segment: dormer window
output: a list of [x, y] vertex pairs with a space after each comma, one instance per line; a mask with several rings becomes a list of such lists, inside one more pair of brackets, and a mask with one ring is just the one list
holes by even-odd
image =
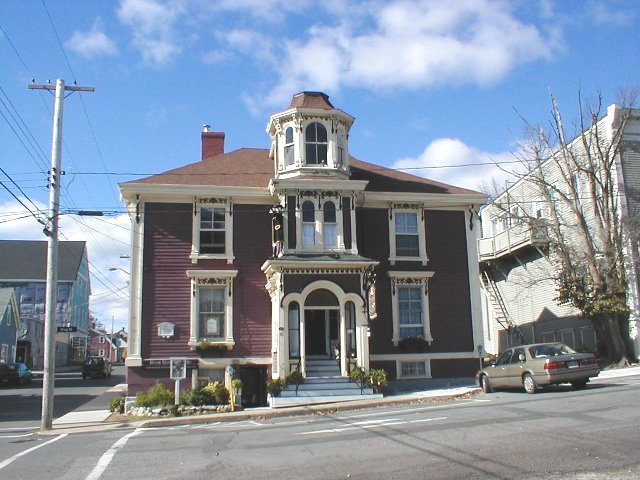
[[313, 122], [306, 127], [305, 134], [305, 139], [306, 155], [305, 160], [307, 165], [313, 164], [315, 165], [327, 163], [327, 146], [328, 142], [327, 137], [327, 130], [323, 125], [317, 122]]
[[292, 127], [288, 127], [285, 131], [285, 161], [287, 166], [294, 165], [295, 161], [294, 150], [294, 136]]

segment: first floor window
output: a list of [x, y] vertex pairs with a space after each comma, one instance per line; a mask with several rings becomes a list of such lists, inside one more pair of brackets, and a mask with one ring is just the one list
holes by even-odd
[[425, 362], [419, 361], [415, 361], [411, 362], [401, 362], [401, 377], [422, 377], [426, 376], [426, 367]]
[[423, 337], [424, 329], [421, 288], [416, 286], [403, 286], [398, 288], [398, 302], [400, 318], [399, 320], [400, 328], [400, 338], [419, 337]]
[[289, 329], [289, 358], [300, 358], [300, 312], [299, 303], [294, 302], [289, 305], [288, 319]]
[[393, 304], [393, 340], [395, 346], [402, 340], [409, 338], [422, 338], [428, 342], [433, 340], [431, 335], [428, 292], [428, 281], [435, 273], [430, 271], [390, 271], [388, 274], [391, 280]]
[[212, 287], [200, 287], [199, 292], [199, 302], [198, 307], [200, 328], [201, 336], [206, 337], [220, 337], [224, 336], [225, 303], [225, 292], [226, 288], [218, 286]]
[[233, 280], [237, 274], [237, 270], [190, 270], [186, 273], [191, 279], [192, 284], [191, 301], [191, 329], [189, 342], [190, 346], [196, 346], [204, 340], [217, 344], [234, 345], [233, 332]]

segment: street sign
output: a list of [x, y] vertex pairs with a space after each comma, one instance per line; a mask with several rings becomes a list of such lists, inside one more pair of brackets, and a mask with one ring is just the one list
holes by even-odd
[[58, 333], [63, 332], [77, 332], [77, 326], [59, 326], [58, 325], [57, 330]]

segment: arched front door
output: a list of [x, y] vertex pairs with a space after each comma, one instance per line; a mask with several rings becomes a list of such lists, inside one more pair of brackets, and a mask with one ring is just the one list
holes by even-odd
[[309, 294], [305, 300], [304, 311], [304, 334], [305, 356], [314, 356], [335, 357], [335, 351], [340, 348], [340, 305], [338, 299], [333, 293], [326, 289], [318, 289]]

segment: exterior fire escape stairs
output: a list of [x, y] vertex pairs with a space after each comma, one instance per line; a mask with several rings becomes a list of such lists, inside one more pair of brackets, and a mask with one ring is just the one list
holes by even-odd
[[526, 344], [527, 340], [522, 331], [509, 315], [503, 298], [494, 280], [486, 269], [481, 272], [481, 282], [485, 291], [487, 294], [493, 309], [495, 319], [503, 329], [507, 331], [509, 338], [518, 345]]

